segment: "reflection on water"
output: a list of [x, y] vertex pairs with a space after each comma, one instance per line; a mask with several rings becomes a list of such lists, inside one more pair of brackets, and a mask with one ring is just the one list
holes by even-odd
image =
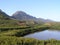
[[60, 40], [60, 31], [57, 31], [45, 30], [46, 31], [38, 32], [31, 34], [24, 36], [25, 37], [33, 38], [43, 40], [51, 39], [55, 39]]

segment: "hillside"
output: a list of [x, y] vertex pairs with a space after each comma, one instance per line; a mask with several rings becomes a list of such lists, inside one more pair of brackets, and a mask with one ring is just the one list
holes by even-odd
[[0, 20], [1, 20], [5, 19], [3, 20], [8, 19], [11, 18], [4, 12], [0, 9]]
[[[3, 27], [19, 27], [20, 26], [20, 22], [26, 23], [24, 21], [20, 21], [9, 18], [11, 17], [9, 16], [4, 12], [1, 10], [0, 11], [0, 28]], [[19, 24], [18, 25], [18, 23], [19, 23]]]

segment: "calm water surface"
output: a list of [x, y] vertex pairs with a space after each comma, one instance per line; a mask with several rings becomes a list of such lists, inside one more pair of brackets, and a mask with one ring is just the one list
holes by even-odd
[[38, 32], [31, 34], [24, 36], [25, 37], [33, 38], [41, 40], [45, 40], [52, 39], [60, 40], [60, 31], [54, 31], [50, 30], [46, 30], [44, 31]]

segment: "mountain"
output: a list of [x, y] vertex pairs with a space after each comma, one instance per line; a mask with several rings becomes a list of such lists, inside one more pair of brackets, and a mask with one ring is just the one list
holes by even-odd
[[28, 14], [22, 11], [18, 11], [16, 12], [11, 16], [14, 18], [20, 20], [36, 20], [36, 18], [32, 16], [31, 16]]
[[11, 17], [7, 15], [9, 14], [7, 14], [0, 9], [0, 28], [3, 27], [11, 27], [18, 26], [17, 22], [19, 21], [15, 20], [14, 20], [10, 18]]
[[0, 9], [0, 20], [5, 19], [10, 19], [10, 17], [4, 12]]
[[55, 21], [48, 19], [38, 18], [38, 20], [40, 20], [44, 22], [55, 22]]
[[[9, 16], [7, 15], [9, 14], [7, 14], [0, 9], [0, 27], [6, 26], [7, 27], [11, 26], [14, 25], [12, 26], [18, 25], [16, 26], [23, 24], [21, 25], [25, 24], [23, 25], [28, 24], [26, 25], [38, 24], [44, 24], [42, 23], [46, 22], [51, 20], [46, 20], [42, 18], [37, 18], [30, 15], [22, 11], [18, 11], [14, 13], [11, 17]], [[21, 22], [22, 22], [22, 23], [21, 24]]]
[[17, 20], [12, 18], [9, 16], [7, 15], [9, 14], [7, 14], [1, 10], [0, 11], [0, 27], [12, 27], [25, 26], [25, 27], [29, 24], [30, 25], [35, 24], [34, 21], [29, 21], [27, 22], [22, 20], [21, 22], [21, 20]]
[[30, 21], [28, 20], [32, 21], [30, 20], [37, 22], [37, 23], [48, 22], [52, 22], [52, 20], [48, 20], [41, 18], [37, 18], [30, 15], [22, 11], [19, 11], [15, 12], [12, 16], [12, 18], [19, 20]]

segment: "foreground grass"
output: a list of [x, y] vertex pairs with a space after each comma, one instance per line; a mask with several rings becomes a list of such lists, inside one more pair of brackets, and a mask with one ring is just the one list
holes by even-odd
[[54, 40], [38, 40], [31, 38], [25, 38], [21, 37], [9, 36], [0, 36], [0, 45], [60, 45], [60, 41]]

